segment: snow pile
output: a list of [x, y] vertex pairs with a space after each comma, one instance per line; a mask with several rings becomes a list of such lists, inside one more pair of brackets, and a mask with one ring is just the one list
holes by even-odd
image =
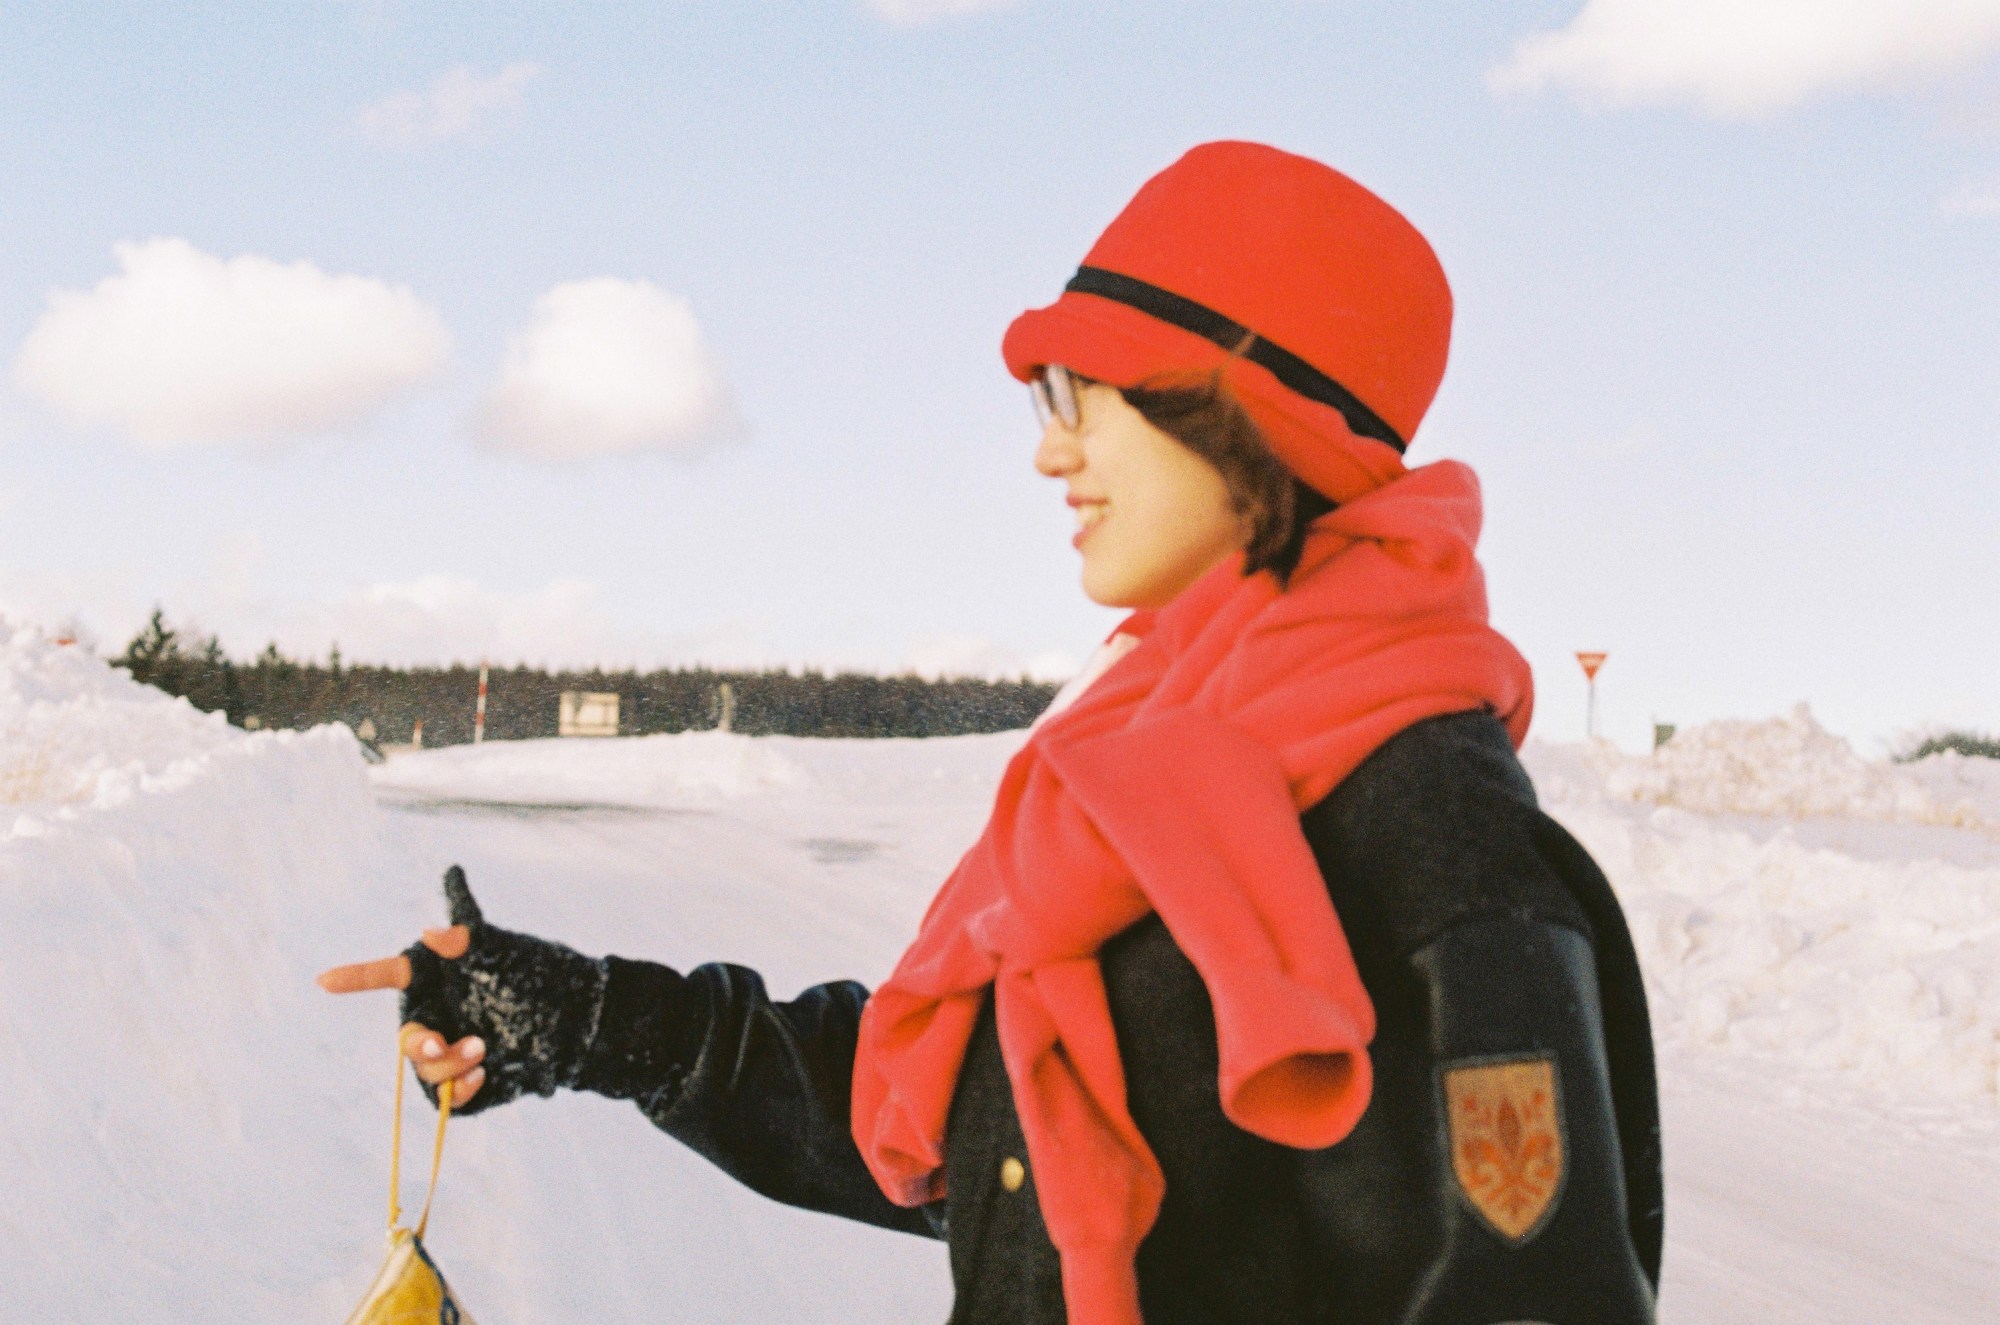
[[1547, 809], [1582, 840], [1606, 870], [1627, 909], [1653, 1001], [1656, 1034], [1664, 1049], [1756, 1061], [1824, 1096], [1858, 1098], [1910, 1120], [2000, 1121], [2000, 845], [1988, 829], [1997, 770], [1927, 760], [1915, 769], [1864, 761], [1800, 712], [1766, 723], [1718, 723], [1680, 735], [1652, 759], [1622, 757], [1607, 748], [1530, 746], [1527, 757]]
[[1761, 721], [1719, 721], [1679, 733], [1648, 760], [1624, 762], [1611, 771], [1606, 788], [1614, 796], [1711, 814], [1743, 814], [1797, 818], [1831, 817], [1976, 828], [1997, 822], [1966, 798], [1941, 795], [1923, 779], [1894, 765], [1862, 760], [1847, 741], [1824, 730], [1802, 703], [1785, 716]]
[[798, 783], [805, 774], [797, 762], [776, 751], [770, 740], [711, 730], [622, 739], [562, 739], [487, 743], [397, 754], [373, 773], [376, 787], [410, 796], [521, 805], [573, 806], [588, 805], [676, 808], [735, 798]]
[[[382, 1117], [352, 1118], [352, 1092], [329, 1090], [327, 1072], [352, 1080], [383, 1037], [361, 1038], [309, 984], [331, 934], [368, 935], [366, 915], [397, 908], [381, 889], [377, 819], [357, 744], [344, 728], [248, 735], [140, 685], [88, 655], [0, 621], [0, 758], [12, 802], [0, 815], [0, 851], [0, 1082], [6, 1082], [0, 1163], [9, 1196], [0, 1220], [0, 1297], [8, 1320], [334, 1318], [351, 1306], [344, 1267], [373, 1250], [376, 1197], [350, 1177], [378, 1171]], [[365, 1062], [387, 1090], [387, 1048]], [[351, 1217], [319, 1206], [336, 1193]]]
[[235, 734], [220, 715], [205, 714], [156, 690], [140, 686], [81, 649], [56, 645], [39, 631], [0, 619], [0, 825], [9, 821], [6, 808], [46, 810], [67, 805], [113, 805], [143, 790], [189, 778], [200, 760], [229, 744]]

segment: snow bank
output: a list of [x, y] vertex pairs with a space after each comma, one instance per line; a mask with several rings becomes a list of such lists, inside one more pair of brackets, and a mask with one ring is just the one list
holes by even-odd
[[[54, 811], [66, 806], [110, 806], [141, 792], [182, 782], [194, 776], [203, 759], [228, 746], [235, 734], [220, 715], [205, 714], [158, 691], [138, 685], [83, 650], [55, 645], [37, 630], [0, 621], [0, 828], [14, 821], [13, 810]], [[17, 824], [5, 832], [35, 831]]]
[[805, 775], [799, 764], [778, 752], [768, 740], [719, 731], [700, 731], [622, 739], [560, 739], [500, 742], [396, 753], [372, 774], [376, 787], [401, 794], [434, 798], [526, 805], [597, 805], [672, 808], [738, 797], [799, 783]]
[[1914, 1122], [2000, 1121], [2000, 840], [1992, 831], [1997, 769], [1976, 760], [1932, 761], [1910, 768], [1862, 759], [1800, 711], [1772, 721], [1718, 723], [1683, 733], [1652, 758], [1629, 758], [1607, 748], [1529, 746], [1528, 761], [1548, 810], [1572, 829], [1604, 867], [1628, 911], [1651, 994], [1658, 1038], [1665, 1050], [1761, 1062], [1795, 1085], [1829, 1096], [1859, 1099]]
[[1649, 760], [1621, 761], [1609, 770], [1606, 790], [1617, 797], [1712, 814], [1744, 814], [1795, 818], [1828, 817], [1973, 828], [2000, 826], [2000, 778], [1980, 789], [1994, 794], [1992, 804], [1983, 808], [1966, 794], [1954, 795], [1944, 780], [1892, 764], [1861, 759], [1847, 741], [1823, 729], [1802, 703], [1785, 716], [1761, 721], [1719, 721], [1679, 733]]
[[[351, 1305], [345, 1267], [373, 1250], [372, 1205], [350, 1175], [378, 1172], [382, 1117], [352, 1118], [352, 1097], [328, 1090], [326, 1072], [356, 1073], [362, 1039], [328, 1012], [310, 981], [330, 934], [366, 926], [361, 914], [381, 908], [374, 810], [357, 744], [344, 728], [248, 735], [129, 679], [88, 655], [0, 621], [0, 940], [0, 1082], [6, 1082], [1, 1146], [8, 1198], [0, 1212], [0, 1296], [8, 1320], [336, 1318]], [[321, 1204], [329, 1191], [349, 1195], [350, 1219]], [[387, 1090], [387, 1052], [367, 1059]]]

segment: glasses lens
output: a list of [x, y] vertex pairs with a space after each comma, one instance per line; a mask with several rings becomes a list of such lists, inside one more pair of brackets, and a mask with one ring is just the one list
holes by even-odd
[[1043, 430], [1047, 429], [1054, 415], [1054, 411], [1044, 376], [1038, 375], [1030, 383], [1031, 396], [1038, 426]]
[[1051, 410], [1063, 423], [1065, 427], [1073, 431], [1078, 428], [1080, 421], [1080, 412], [1074, 378], [1066, 367], [1059, 365], [1049, 365], [1044, 371], [1041, 380], [1045, 383]]

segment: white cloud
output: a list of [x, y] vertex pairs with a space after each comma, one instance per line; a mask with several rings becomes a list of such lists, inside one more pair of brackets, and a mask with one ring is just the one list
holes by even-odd
[[1589, 0], [1566, 27], [1525, 37], [1488, 79], [1496, 91], [1535, 91], [1554, 86], [1612, 104], [1690, 102], [1718, 117], [1754, 117], [1788, 109], [1819, 94], [1903, 87], [1970, 67], [2000, 49], [2000, 0]]
[[201, 598], [224, 608], [234, 608], [258, 602], [268, 563], [268, 559], [262, 538], [253, 529], [242, 529], [219, 537], [212, 543], [208, 578], [201, 586]]
[[[377, 583], [358, 588], [331, 602], [293, 604], [275, 611], [263, 635], [297, 656], [322, 656], [336, 642], [346, 659], [404, 666], [490, 660], [496, 665], [522, 662], [557, 667], [647, 668], [669, 666], [767, 667], [779, 663], [757, 633], [744, 623], [724, 623], [700, 632], [672, 633], [642, 627], [596, 584], [571, 578], [520, 591], [498, 590], [457, 575], [432, 574], [405, 581]], [[226, 639], [246, 632], [223, 630]]]
[[899, 661], [891, 648], [861, 653], [835, 650], [782, 651], [773, 646], [766, 633], [747, 620], [717, 622], [679, 633], [647, 627], [595, 582], [567, 578], [524, 590], [500, 590], [451, 574], [430, 574], [408, 580], [367, 584], [326, 602], [244, 605], [231, 612], [195, 599], [201, 619], [217, 622], [234, 651], [248, 653], [272, 638], [292, 656], [322, 657], [336, 641], [345, 659], [407, 665], [492, 660], [495, 664], [525, 662], [559, 667], [648, 668], [704, 665], [728, 669], [782, 668], [917, 674], [926, 678], [953, 677], [1060, 682], [1076, 674], [1077, 659], [1060, 649], [1029, 655], [971, 634], [919, 638]]
[[345, 661], [407, 667], [480, 662], [614, 670], [705, 666], [726, 670], [788, 669], [1014, 680], [1065, 681], [1079, 670], [1076, 655], [1057, 648], [1029, 654], [973, 634], [918, 636], [903, 647], [889, 641], [864, 649], [778, 647], [767, 622], [750, 613], [669, 630], [647, 621], [648, 611], [584, 579], [560, 579], [520, 588], [497, 588], [460, 574], [436, 573], [365, 583], [320, 598], [288, 594], [271, 572], [262, 542], [254, 532], [242, 530], [215, 538], [203, 565], [162, 582], [155, 568], [134, 565], [49, 573], [0, 563], [0, 615], [89, 638], [114, 655], [141, 629], [156, 604], [164, 606], [169, 623], [192, 637], [215, 633], [231, 657], [250, 658], [273, 641], [290, 658], [324, 659], [336, 644]]
[[994, 680], [1013, 680], [1026, 676], [1037, 681], [1060, 682], [1076, 674], [1079, 666], [1068, 652], [1053, 650], [1029, 656], [981, 636], [960, 634], [922, 638], [911, 648], [905, 663], [906, 669], [924, 678], [961, 677]]
[[510, 341], [500, 379], [479, 410], [474, 427], [482, 442], [494, 448], [546, 459], [575, 459], [656, 449], [689, 455], [740, 436], [743, 430], [722, 373], [687, 302], [647, 282], [605, 277], [557, 284], [538, 300], [530, 324]]
[[2000, 219], [2000, 181], [1981, 184], [1966, 185], [1944, 196], [1939, 202], [1939, 213], [1950, 220], [1966, 219], [1987, 220]]
[[868, 7], [879, 16], [891, 22], [906, 25], [914, 25], [946, 18], [1010, 7], [1016, 0], [868, 0]]
[[132, 564], [44, 571], [0, 561], [0, 616], [39, 623], [52, 632], [65, 624], [80, 625], [114, 654], [143, 626], [155, 606], [163, 606], [169, 623], [193, 635], [216, 634], [231, 657], [249, 658], [273, 641], [287, 657], [323, 659], [336, 643], [347, 661], [410, 666], [491, 660], [495, 665], [540, 664], [586, 668], [708, 666], [749, 670], [825, 661], [782, 656], [772, 649], [759, 624], [745, 616], [675, 632], [646, 624], [643, 612], [587, 580], [561, 579], [517, 589], [491, 587], [466, 576], [438, 573], [364, 583], [321, 597], [296, 595], [271, 568], [260, 538], [249, 530], [216, 538], [201, 565], [162, 575], [156, 566]]
[[[217, 631], [233, 656], [248, 656], [274, 640], [289, 657], [324, 658], [335, 643], [346, 660], [408, 666], [479, 662], [604, 669], [709, 666], [723, 669], [912, 672], [922, 676], [1063, 682], [1078, 671], [1075, 657], [1059, 649], [1029, 655], [973, 634], [923, 636], [897, 658], [893, 646], [862, 651], [778, 649], [760, 624], [748, 618], [711, 622], [686, 630], [664, 630], [640, 620], [644, 614], [589, 580], [570, 578], [518, 589], [499, 589], [458, 574], [438, 573], [361, 585], [327, 599], [277, 599], [264, 592], [260, 548], [254, 535], [241, 534], [217, 541], [208, 575], [169, 595], [170, 617]], [[111, 634], [122, 643], [138, 627], [122, 622]]]
[[306, 262], [283, 264], [254, 254], [223, 261], [176, 237], [115, 245], [120, 271], [87, 291], [57, 290], [19, 349], [11, 375], [18, 390], [79, 426], [116, 426], [146, 445], [260, 441], [342, 428], [440, 373], [449, 358], [450, 338], [438, 313], [407, 288], [360, 276], [329, 274]]
[[398, 92], [362, 108], [356, 119], [363, 134], [376, 143], [398, 147], [423, 147], [470, 135], [490, 116], [516, 105], [541, 72], [539, 65], [526, 62], [510, 65], [489, 76], [480, 75], [467, 66], [456, 67], [439, 76], [427, 90]]
[[603, 605], [601, 592], [590, 583], [565, 579], [526, 593], [510, 594], [488, 589], [466, 578], [435, 574], [400, 583], [382, 583], [361, 588], [332, 603], [302, 612], [287, 631], [304, 651], [317, 651], [305, 636], [318, 636], [319, 650], [337, 641], [346, 657], [404, 664], [479, 659], [584, 663], [631, 656], [631, 650]]

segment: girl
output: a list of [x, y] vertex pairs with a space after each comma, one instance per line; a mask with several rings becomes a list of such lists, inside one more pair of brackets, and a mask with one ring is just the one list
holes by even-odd
[[1258, 144], [1200, 146], [1150, 181], [1103, 234], [1057, 302], [1015, 321], [1002, 352], [1043, 415], [1036, 468], [1065, 485], [1089, 597], [1134, 611], [1045, 714], [1004, 774], [986, 831], [945, 883], [893, 975], [872, 993], [849, 981], [775, 1003], [751, 970], [593, 958], [485, 923], [456, 867], [445, 877], [452, 922], [396, 957], [326, 973], [327, 989], [403, 988], [406, 1048], [426, 1084], [452, 1080], [468, 1111], [566, 1086], [633, 1100], [659, 1126], [774, 1199], [947, 1241], [956, 1292], [953, 1325], [1548, 1321], [1651, 1322], [1662, 1233], [1657, 1111], [1644, 993], [1619, 907], [1588, 855], [1540, 811], [1515, 753], [1532, 710], [1528, 666], [1486, 623], [1476, 480], [1450, 461], [1408, 470], [1401, 457], [1445, 369], [1451, 295], [1428, 243], [1382, 200], [1326, 166]]

